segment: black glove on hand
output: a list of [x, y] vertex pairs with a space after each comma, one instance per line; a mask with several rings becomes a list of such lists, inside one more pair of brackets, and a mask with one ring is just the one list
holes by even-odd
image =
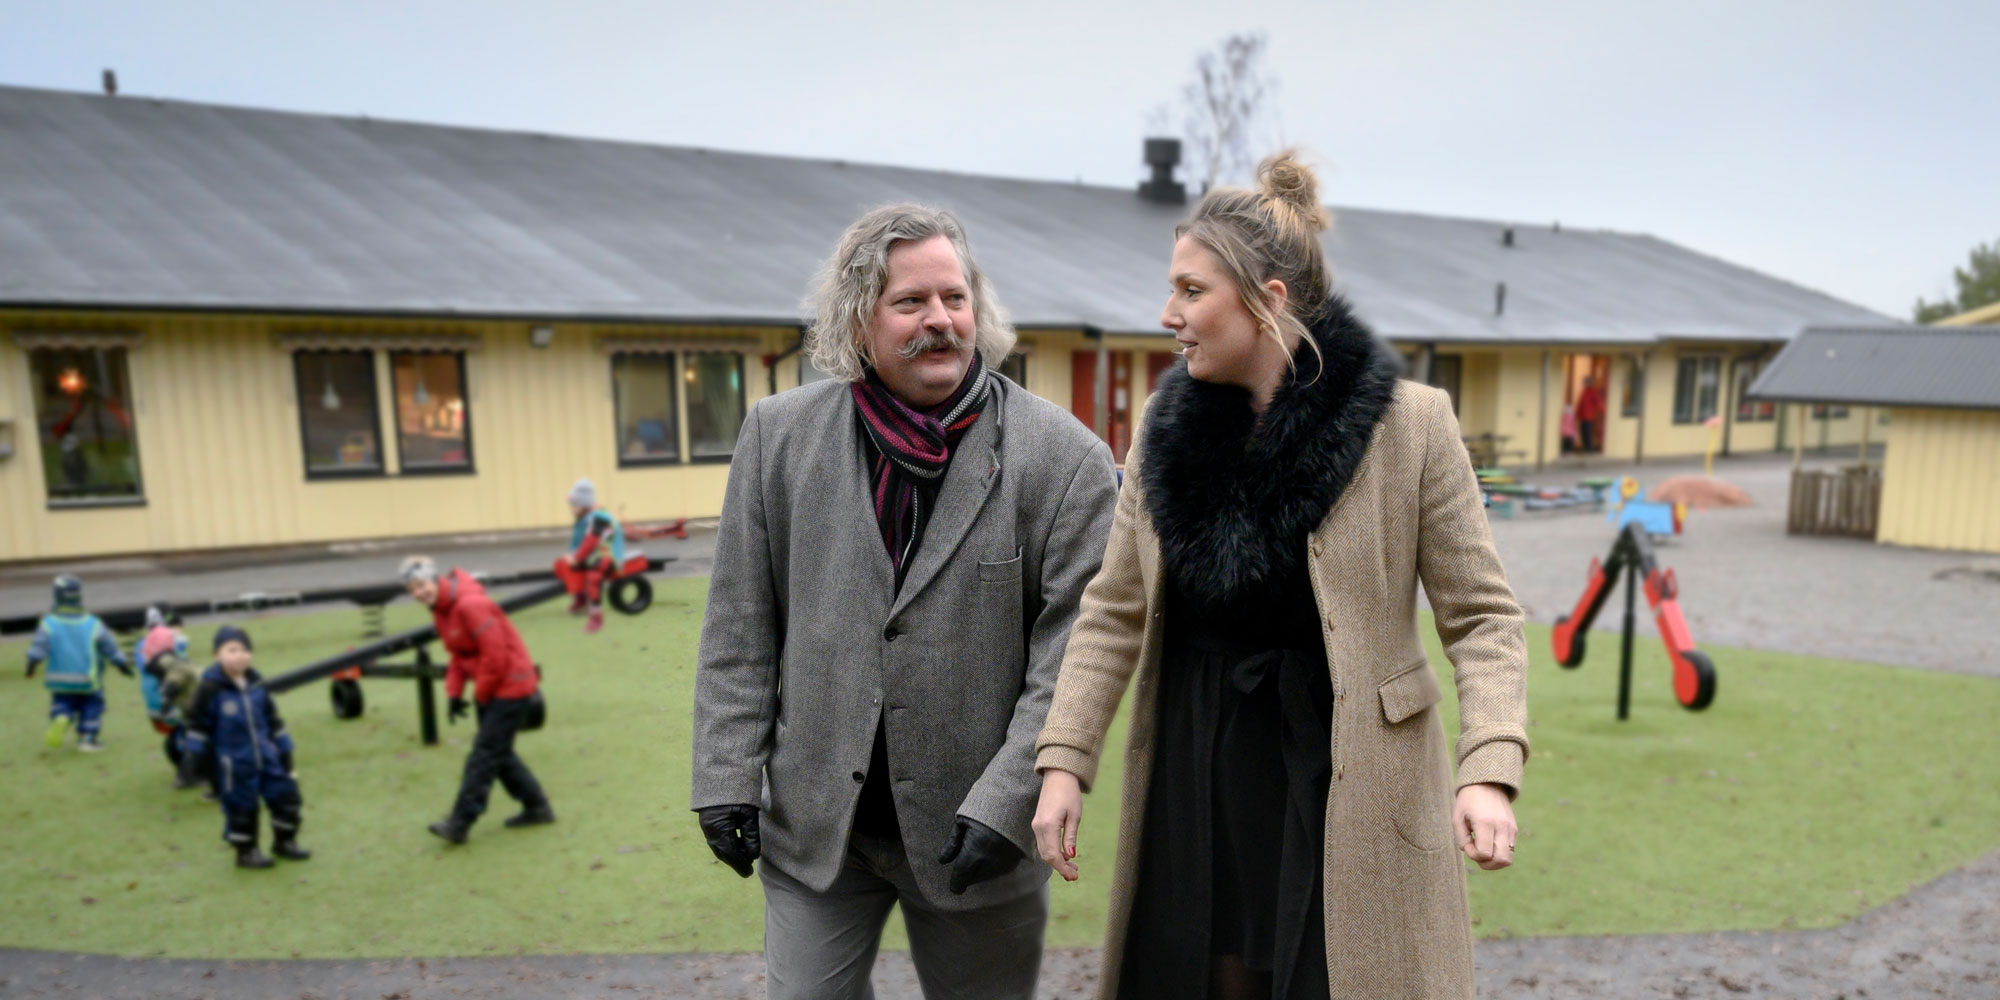
[[33, 678], [39, 665], [39, 661], [29, 660], [26, 664], [26, 676], [29, 680]]
[[1004, 875], [1012, 871], [1025, 857], [1016, 845], [993, 829], [978, 821], [959, 815], [955, 828], [939, 858], [939, 863], [952, 866], [949, 887], [952, 894], [963, 894], [969, 887]]
[[454, 724], [468, 713], [468, 705], [464, 697], [457, 697], [449, 700], [448, 705], [448, 722]]
[[288, 751], [281, 751], [279, 758], [282, 770], [288, 775], [294, 773], [294, 757], [292, 753]]
[[697, 810], [698, 821], [709, 847], [718, 859], [747, 879], [753, 874], [755, 861], [761, 856], [758, 807], [739, 804], [709, 807]]
[[128, 663], [121, 661], [112, 661], [112, 665], [123, 674], [126, 678], [136, 678], [136, 674], [132, 666]]

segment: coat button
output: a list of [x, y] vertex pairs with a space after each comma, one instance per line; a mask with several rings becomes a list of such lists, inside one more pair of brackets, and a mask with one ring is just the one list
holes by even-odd
[[885, 641], [891, 642], [895, 641], [901, 633], [894, 625], [887, 626], [883, 633]]
[[858, 770], [852, 773], [853, 780], [858, 783], [865, 782], [865, 773]]

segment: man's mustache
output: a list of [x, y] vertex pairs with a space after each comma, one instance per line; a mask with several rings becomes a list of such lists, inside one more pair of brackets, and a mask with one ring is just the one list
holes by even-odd
[[910, 341], [898, 350], [899, 356], [904, 360], [909, 361], [928, 351], [939, 349], [958, 349], [960, 344], [957, 338], [949, 331], [930, 331], [922, 336]]

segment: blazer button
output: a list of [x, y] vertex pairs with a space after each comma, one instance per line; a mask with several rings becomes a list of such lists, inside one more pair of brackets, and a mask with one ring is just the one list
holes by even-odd
[[852, 773], [853, 780], [858, 783], [862, 783], [865, 782], [865, 773], [857, 770]]
[[894, 625], [887, 626], [883, 633], [885, 641], [892, 642], [896, 640], [901, 633]]

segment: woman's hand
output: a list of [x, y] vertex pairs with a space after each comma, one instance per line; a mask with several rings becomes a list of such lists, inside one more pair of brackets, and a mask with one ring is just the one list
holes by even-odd
[[[1499, 786], [1491, 784], [1471, 784], [1458, 790], [1453, 813], [1453, 825], [1459, 849], [1484, 870], [1495, 871], [1508, 867], [1513, 860], [1517, 829], [1508, 794]], [[1048, 801], [1048, 786], [1045, 779], [1043, 795], [1044, 809]]]
[[1054, 767], [1043, 772], [1043, 784], [1038, 805], [1032, 824], [1038, 856], [1067, 881], [1075, 881], [1080, 875], [1074, 862], [1081, 811], [1081, 791], [1079, 778], [1073, 773]]

